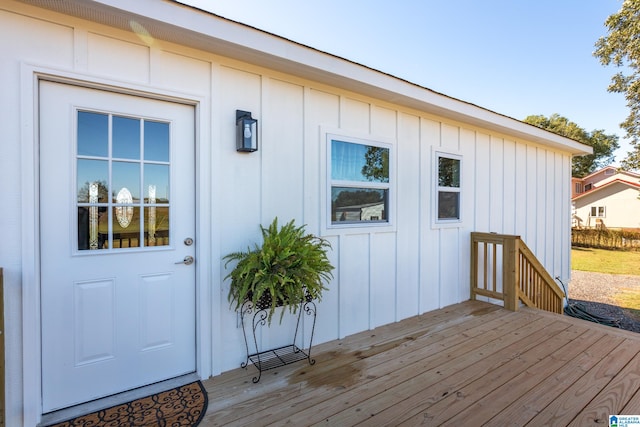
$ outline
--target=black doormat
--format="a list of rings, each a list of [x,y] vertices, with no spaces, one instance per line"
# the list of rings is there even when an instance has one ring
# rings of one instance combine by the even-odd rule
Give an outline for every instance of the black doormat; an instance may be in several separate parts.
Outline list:
[[[206,411],[208,403],[208,396],[200,380],[192,383],[135,400],[106,409],[101,410],[48,426],[49,427],[68,427],[85,426],[100,427],[107,426],[111,427],[164,426],[178,427],[185,426],[191,427],[199,425]]]

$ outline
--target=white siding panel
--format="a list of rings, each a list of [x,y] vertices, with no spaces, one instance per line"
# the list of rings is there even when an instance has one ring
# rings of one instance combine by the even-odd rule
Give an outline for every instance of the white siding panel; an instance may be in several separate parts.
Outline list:
[[[555,181],[555,154],[550,151],[546,151],[546,169],[545,173],[546,181],[545,195],[546,199],[546,209],[544,213],[545,217],[545,225],[544,229],[546,234],[545,239],[545,247],[539,258],[543,263],[551,274],[553,274],[553,269],[555,250],[555,222],[554,218],[556,209],[554,196],[557,191],[561,191],[561,185]]]
[[[156,58],[152,71],[152,80],[161,86],[189,93],[200,94],[211,94],[211,63],[170,52],[161,51]]]
[[[434,172],[432,166],[432,147],[440,145],[440,123],[432,120],[422,119],[420,131],[420,160],[421,174],[420,203],[420,220],[421,224],[420,233],[420,312],[430,311],[439,307],[440,295],[439,279],[440,263],[440,242],[438,229],[432,229],[433,199],[433,188]]]
[[[562,191],[561,193],[562,207],[557,214],[561,217],[555,219],[563,222],[561,235],[557,236],[560,241],[559,245],[561,250],[562,266],[561,278],[565,285],[569,283],[571,267],[571,218],[570,220],[571,206],[570,200],[571,194],[570,188],[571,176],[571,166],[572,160],[570,155],[561,154],[562,162],[560,169],[562,176]]]
[[[370,269],[369,235],[365,234],[345,235],[340,238],[340,269],[339,273],[340,289],[340,338],[369,329],[370,285],[369,273]]]
[[[527,197],[527,147],[523,144],[516,144],[515,151],[515,173],[514,177],[515,185],[515,229],[514,234],[524,237],[527,231],[527,220],[530,214],[528,210]]]
[[[563,243],[562,241],[565,237],[564,233],[565,229],[565,221],[554,218],[553,217],[554,239],[554,252],[552,270],[553,277],[559,276],[563,282],[566,282],[563,270]],[[563,171],[564,167],[564,156],[556,152],[554,166],[554,204],[556,211],[555,215],[560,211],[564,216],[565,212],[563,201],[564,188],[563,183],[564,176]],[[569,212],[566,217],[569,218],[570,214]]]
[[[503,186],[504,190],[503,197],[503,232],[506,234],[515,234],[516,208],[516,165],[516,142],[509,140],[505,140],[503,148]]]
[[[490,212],[490,230],[494,232],[503,233],[504,229],[504,181],[503,138],[491,137],[490,142],[489,179],[489,203],[487,207]]]
[[[321,343],[340,338],[340,330],[339,326],[340,316],[339,308],[340,304],[340,289],[341,285],[340,274],[340,260],[339,239],[336,235],[326,238],[333,248],[328,254],[329,261],[335,268],[333,271],[333,279],[327,286],[328,290],[323,292],[321,302],[317,303],[317,321],[314,339],[314,343]]]
[[[462,173],[463,177],[462,192],[462,218],[463,220],[461,232],[459,235],[460,256],[460,268],[459,293],[461,300],[465,300],[469,298],[470,292],[470,264],[464,260],[470,259],[470,232],[476,230],[475,221],[475,177],[477,165],[476,158],[476,132],[468,129],[462,129],[460,135],[460,143],[462,158]]]
[[[563,223],[560,219],[561,225],[560,233],[557,237],[560,241],[557,246],[561,252],[556,258],[560,258],[562,261],[558,274],[566,285],[570,280],[571,262],[571,205],[570,201],[571,193],[571,184],[563,185],[559,195],[560,199],[562,203],[559,209],[560,215],[565,219]],[[571,167],[572,157],[564,154],[557,154],[561,160],[561,164],[559,168],[559,173],[561,177],[561,182],[566,183],[571,181]]]
[[[461,280],[468,280],[469,277],[461,278],[460,271],[460,263],[459,256],[460,252],[459,241],[459,230],[456,228],[444,228],[439,230],[440,234],[440,272],[439,276],[440,286],[440,307],[446,306],[460,302],[459,285]]]
[[[3,84],[0,93],[0,114],[2,118],[2,149],[0,157],[0,191],[4,206],[14,208],[4,209],[3,221],[7,228],[1,229],[6,242],[21,242],[22,219],[19,207],[22,203],[21,186],[17,180],[20,175],[21,147],[19,143],[21,136],[19,124],[20,120],[20,62],[28,62],[68,68],[73,66],[74,59],[73,38],[74,34],[72,28],[3,11],[0,11],[0,80]],[[0,245],[0,263],[5,269],[5,276],[11,274],[6,268],[20,264],[21,251],[11,244]],[[8,314],[19,308],[19,303],[5,304]],[[6,332],[13,340],[13,335],[17,337],[19,330],[8,328]],[[10,301],[11,289],[19,290],[18,286],[11,288],[7,279],[7,301]]]
[[[527,218],[526,231],[522,237],[531,249],[535,251],[537,240],[537,227],[538,207],[537,190],[538,186],[537,165],[537,151],[535,147],[527,146],[526,159],[526,169],[523,171],[526,175],[526,202]]]
[[[281,307],[276,310],[273,316],[271,325],[267,325],[259,327],[261,340],[259,341],[261,346],[260,351],[281,347],[292,344],[295,333],[296,324],[298,319],[298,306],[295,314],[290,311],[291,307]],[[304,326],[307,316],[303,314],[304,320],[301,317],[301,327]]]
[[[150,59],[149,47],[116,39],[93,33],[89,33],[88,44],[88,69],[95,74],[120,79],[126,81],[140,82],[145,83],[149,81]],[[115,51],[118,55],[113,55]]]
[[[260,109],[261,79],[259,75],[229,68],[220,67],[219,92],[216,97],[219,107],[220,135],[214,138],[214,143],[219,145],[218,153],[222,158],[219,171],[214,171],[213,178],[225,180],[220,187],[220,199],[212,201],[220,219],[219,223],[213,225],[220,237],[220,251],[223,256],[231,252],[243,250],[262,240],[259,225],[261,221],[261,203],[260,188],[261,174],[260,151],[253,153],[237,153],[235,147],[235,109],[251,111],[254,117],[260,119]],[[214,309],[220,311],[220,324],[217,328],[223,332],[223,339],[214,356],[219,358],[222,371],[237,368],[246,355],[243,337],[238,315],[229,305],[227,298],[229,287],[227,282],[221,287],[220,306]],[[222,264],[220,282],[228,272]]]
[[[261,148],[263,164],[263,171],[261,181],[263,196],[263,219],[264,223],[270,223],[274,217],[279,217],[281,224],[294,219],[299,225],[302,221],[304,172],[303,168],[304,152],[303,138],[304,134],[303,119],[303,92],[302,87],[277,80],[270,80],[265,97],[265,106],[262,123],[262,141]]]
[[[420,273],[420,229],[429,223],[420,225],[420,196],[422,188],[429,188],[428,183],[421,180],[428,180],[428,176],[422,176],[420,169],[420,123],[418,117],[402,114],[400,118],[397,155],[397,163],[403,167],[396,168],[398,172],[397,199],[397,288],[396,316],[397,320],[403,319],[419,313]]]
[[[544,263],[544,255],[546,232],[546,213],[547,207],[546,186],[546,182],[548,178],[546,174],[546,151],[541,148],[537,150],[537,160],[535,176],[537,180],[536,185],[535,199],[536,201],[536,223],[535,225],[536,241],[535,245],[528,245],[540,260]]]
[[[370,104],[360,101],[348,98],[342,98],[341,119],[341,127],[345,129],[362,133],[370,133]]]
[[[460,127],[454,126],[447,124],[441,124],[441,133],[440,148],[451,150],[458,151],[460,147],[459,142]]]
[[[6,390],[4,406],[6,425],[21,425],[31,419],[32,423],[34,415],[41,407],[38,403],[39,397],[23,393],[25,377],[32,385],[40,373],[32,371],[24,375],[25,361],[35,356],[23,354],[23,331],[36,323],[22,323],[24,305],[34,306],[33,300],[23,301],[23,296],[35,295],[36,291],[30,290],[35,284],[27,279],[34,276],[32,272],[22,270],[21,266],[33,261],[23,262],[22,254],[29,249],[20,246],[24,239],[21,207],[25,203],[23,190],[31,184],[20,179],[25,173],[20,167],[34,160],[22,156],[23,148],[19,141],[31,130],[20,126],[29,121],[27,117],[21,116],[21,105],[25,105],[20,83],[21,63],[37,64],[62,69],[72,69],[74,65],[73,28],[4,11],[0,11],[0,99],[0,114],[2,118],[2,138],[0,153],[0,192],[2,196],[3,216],[0,226],[3,241],[13,243],[0,245],[0,264],[4,269],[4,314],[7,327],[2,336],[5,341],[6,357],[5,368],[5,384],[0,385]],[[34,111],[22,111],[31,117],[35,116]],[[27,421],[23,420],[23,407],[27,416]],[[30,147],[25,152],[32,152]]]
[[[395,139],[397,130],[396,110],[375,106],[372,109],[371,132],[373,135],[390,139]]]
[[[370,315],[371,321],[369,327],[373,328],[396,321],[395,311],[396,301],[396,256],[395,258],[396,248],[395,233],[371,234],[371,271],[370,278],[371,282],[370,291]]]
[[[321,127],[337,128],[339,124],[340,100],[337,95],[315,90],[309,90],[305,96],[305,108],[304,167],[304,219],[309,231],[319,235],[321,227],[322,208],[324,205],[322,199],[326,190],[326,161],[325,156],[327,145],[321,134]]]
[[[496,230],[491,229],[491,209],[489,202],[492,191],[490,173],[489,169],[491,164],[490,141],[489,135],[478,133],[476,136],[476,156],[475,160],[476,164],[475,183],[474,194],[476,202],[475,213],[475,231],[484,232],[498,232]]]
[[[261,222],[261,197],[260,193],[261,173],[261,150],[253,153],[240,153],[235,150],[235,113],[238,109],[252,112],[253,117],[259,119],[259,128],[261,124],[260,107],[261,79],[259,75],[222,67],[221,72],[221,84],[219,98],[221,118],[219,117],[221,133],[214,141],[221,146],[219,152],[222,158],[221,170],[213,176],[223,180],[221,205],[217,208],[222,210],[221,221],[221,241],[223,253],[246,248],[260,237],[260,231],[258,226]]]
[[[18,62],[26,62],[56,66],[72,67],[74,62],[74,54],[73,45],[74,31],[72,27],[19,15],[5,11],[0,11],[0,53],[0,63],[6,64],[10,62],[14,64],[9,68],[0,66],[0,73],[12,71],[17,73],[19,69]],[[14,74],[11,81],[16,81],[17,74]],[[9,85],[14,86],[17,91],[18,85]],[[2,82],[9,82],[3,78]]]

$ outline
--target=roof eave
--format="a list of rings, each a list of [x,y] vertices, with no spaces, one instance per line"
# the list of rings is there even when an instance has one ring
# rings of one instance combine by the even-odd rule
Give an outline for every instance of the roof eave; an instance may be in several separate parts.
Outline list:
[[[24,2],[65,14],[132,31],[131,23],[135,22],[154,38],[173,42],[245,62],[266,67],[278,71],[380,99],[420,111],[544,145],[575,155],[592,154],[591,147],[512,118],[445,95],[396,77],[263,31],[172,0],[70,0],[64,1],[38,0],[19,0]]]

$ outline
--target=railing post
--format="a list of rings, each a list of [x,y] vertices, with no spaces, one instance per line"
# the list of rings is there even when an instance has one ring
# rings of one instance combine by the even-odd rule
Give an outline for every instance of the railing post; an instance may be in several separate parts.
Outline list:
[[[471,232],[471,250],[470,287],[470,300],[476,300],[476,291],[478,284],[478,243],[475,237],[475,233]]]
[[[509,236],[504,240],[503,251],[503,281],[504,307],[509,310],[514,311],[518,311],[518,290],[519,274],[517,274],[518,269],[518,247],[517,243],[519,239],[517,236]]]

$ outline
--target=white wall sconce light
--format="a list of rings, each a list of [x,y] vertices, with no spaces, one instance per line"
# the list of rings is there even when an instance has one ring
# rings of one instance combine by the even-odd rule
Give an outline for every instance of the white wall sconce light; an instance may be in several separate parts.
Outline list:
[[[258,150],[257,119],[253,119],[251,116],[251,112],[236,110],[236,150],[239,152],[253,152]]]

